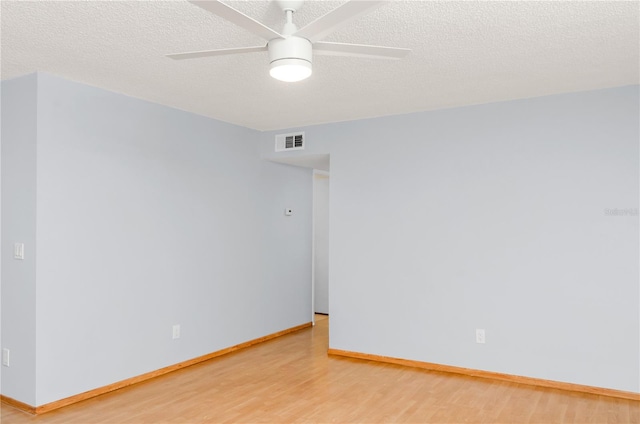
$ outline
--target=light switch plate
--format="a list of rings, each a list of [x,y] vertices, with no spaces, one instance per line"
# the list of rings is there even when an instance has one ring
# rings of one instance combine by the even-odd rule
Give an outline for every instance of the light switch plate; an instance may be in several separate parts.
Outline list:
[[[15,243],[14,246],[14,259],[21,260],[25,259],[24,258],[24,243]]]

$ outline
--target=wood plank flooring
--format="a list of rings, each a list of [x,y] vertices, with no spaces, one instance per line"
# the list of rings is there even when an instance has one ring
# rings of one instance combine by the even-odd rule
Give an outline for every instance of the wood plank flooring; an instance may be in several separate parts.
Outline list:
[[[43,424],[207,423],[327,423],[380,423],[384,422],[429,423],[640,423],[640,402],[522,385],[339,357],[328,357],[328,318],[317,315],[316,327],[303,330],[130,387],[35,417],[2,403],[1,420],[3,424],[39,423]]]

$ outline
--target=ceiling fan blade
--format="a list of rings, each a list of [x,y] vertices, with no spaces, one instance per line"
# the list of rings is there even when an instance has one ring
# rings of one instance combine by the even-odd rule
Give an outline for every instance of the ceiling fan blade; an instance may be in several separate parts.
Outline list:
[[[356,0],[351,0],[317,19],[299,30],[294,35],[308,39],[313,42],[317,41],[323,38],[347,24],[354,19],[388,2],[385,0],[372,1]]]
[[[189,59],[207,57],[236,54],[256,52],[267,51],[269,47],[265,46],[259,46],[239,48],[220,49],[214,50],[198,51],[181,53],[173,54],[166,55],[166,57],[177,60]]]
[[[225,19],[268,41],[274,38],[281,38],[282,36],[277,32],[248,16],[218,0],[210,0],[206,1],[189,1],[199,7]]]
[[[317,42],[313,44],[313,50],[314,54],[322,55],[345,56],[386,59],[400,59],[408,55],[411,51],[410,49],[367,45],[351,44],[327,42]]]

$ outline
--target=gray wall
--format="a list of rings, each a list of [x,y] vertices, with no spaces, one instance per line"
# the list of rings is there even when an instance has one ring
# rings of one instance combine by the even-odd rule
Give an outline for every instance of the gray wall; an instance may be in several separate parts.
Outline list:
[[[18,401],[41,405],[310,321],[311,227],[311,171],[262,161],[254,131],[42,74],[37,75],[37,217],[33,217],[37,225],[37,293],[29,292],[17,305],[31,306],[30,321],[37,330],[36,398],[15,394]],[[3,333],[15,331],[16,321],[3,317]],[[15,289],[19,281],[3,276],[3,288]],[[181,339],[172,340],[172,324],[181,324]],[[8,379],[2,393],[11,396],[14,384]],[[36,156],[33,147],[26,156],[33,168]],[[286,206],[297,210],[294,216],[284,217]],[[17,173],[8,168],[2,180]],[[3,228],[7,243],[14,238]],[[13,348],[9,337],[2,346]],[[33,95],[35,78],[27,91]],[[9,204],[3,187],[3,205]]]
[[[630,391],[640,392],[639,231],[638,216],[609,216],[604,209],[636,209],[639,205],[639,87],[635,86],[304,128],[308,147],[304,154],[331,153],[330,289],[331,348],[347,350]],[[273,133],[262,134],[263,158],[273,158]],[[475,328],[486,329],[486,345],[475,344]]]
[[[35,75],[2,82],[1,134],[2,206],[1,237],[2,251],[1,344],[3,348],[9,348],[11,353],[10,368],[2,367],[2,377],[0,388],[2,394],[32,405],[35,403],[36,365],[35,349],[36,343],[36,260],[35,252],[36,240],[36,141],[37,87]],[[25,260],[13,260],[13,246],[15,242],[25,243]]]

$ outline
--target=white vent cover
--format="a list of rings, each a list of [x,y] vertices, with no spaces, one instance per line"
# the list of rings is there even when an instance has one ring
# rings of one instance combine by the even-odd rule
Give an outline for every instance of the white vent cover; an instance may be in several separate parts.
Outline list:
[[[275,152],[294,150],[303,150],[304,146],[305,132],[301,132],[297,133],[284,134],[276,135],[275,140]]]

